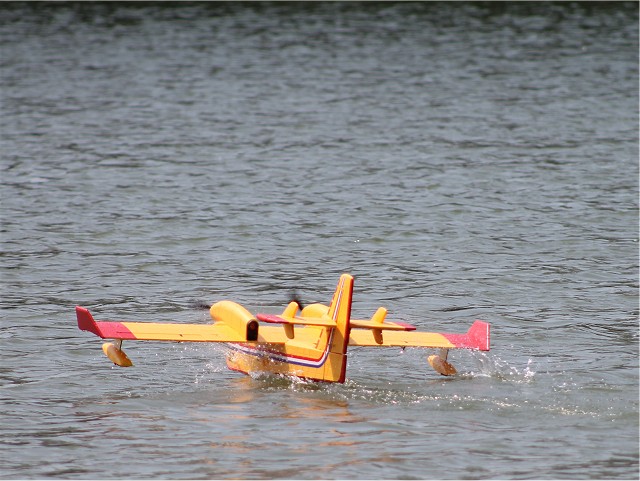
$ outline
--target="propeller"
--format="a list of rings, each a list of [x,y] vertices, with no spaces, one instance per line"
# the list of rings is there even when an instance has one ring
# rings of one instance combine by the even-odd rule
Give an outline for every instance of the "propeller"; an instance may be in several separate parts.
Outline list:
[[[298,305],[300,310],[304,309],[305,304],[301,299],[296,289],[292,289],[289,294],[287,304],[291,302],[296,302]],[[212,304],[199,300],[194,300],[189,303],[189,308],[197,310],[209,310]]]
[[[198,310],[209,310],[211,306],[211,304],[209,304],[203,301],[199,301],[195,300],[197,301],[192,301],[189,305],[190,308]]]
[[[290,292],[288,303],[289,302],[296,302],[298,305],[300,310],[301,310],[305,307],[304,306],[296,290],[295,289]]]

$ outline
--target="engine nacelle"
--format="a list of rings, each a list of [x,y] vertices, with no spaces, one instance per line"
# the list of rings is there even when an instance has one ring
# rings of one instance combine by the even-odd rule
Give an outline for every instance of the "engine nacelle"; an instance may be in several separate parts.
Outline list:
[[[257,341],[259,330],[259,324],[252,314],[242,306],[232,301],[225,301],[214,303],[210,309],[210,314],[214,322],[224,324],[246,338],[246,341]]]

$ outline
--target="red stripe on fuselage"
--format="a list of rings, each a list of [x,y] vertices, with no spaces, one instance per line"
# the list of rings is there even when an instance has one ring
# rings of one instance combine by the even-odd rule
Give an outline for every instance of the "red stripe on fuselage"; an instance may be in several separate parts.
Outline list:
[[[235,350],[251,355],[259,357],[268,357],[275,361],[289,363],[294,363],[298,362],[309,367],[319,367],[324,364],[328,355],[333,337],[333,332],[332,332],[323,351],[319,353],[319,357],[314,358],[292,354],[287,352],[268,348],[263,345],[258,346],[242,343],[228,343],[229,348]]]

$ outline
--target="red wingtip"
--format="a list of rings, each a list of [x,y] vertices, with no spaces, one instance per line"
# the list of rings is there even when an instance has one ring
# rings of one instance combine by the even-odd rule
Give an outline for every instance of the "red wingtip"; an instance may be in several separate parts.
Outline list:
[[[482,321],[476,320],[469,329],[466,334],[451,334],[441,333],[445,337],[458,348],[475,349],[488,352],[490,343],[490,325],[487,323]]]
[[[100,337],[103,337],[99,328],[96,322],[91,314],[87,309],[80,306],[76,306],[77,323],[80,330],[89,331]]]
[[[467,335],[470,344],[471,344],[476,348],[482,351],[490,351],[490,324],[482,321],[476,320],[468,331]]]

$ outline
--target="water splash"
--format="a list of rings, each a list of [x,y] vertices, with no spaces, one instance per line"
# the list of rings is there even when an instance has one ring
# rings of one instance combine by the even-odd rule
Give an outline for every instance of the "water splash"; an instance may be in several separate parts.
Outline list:
[[[494,354],[482,352],[473,352],[472,355],[476,362],[478,367],[477,371],[473,371],[463,374],[472,377],[488,377],[510,382],[521,383],[529,383],[533,381],[538,370],[537,364],[533,359],[529,358],[525,367],[520,368]]]

